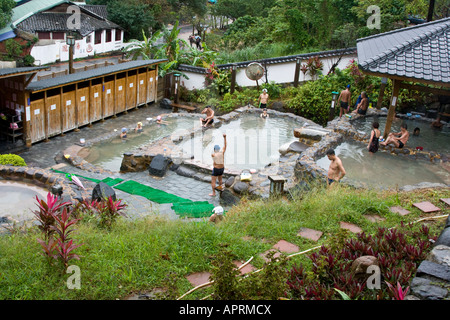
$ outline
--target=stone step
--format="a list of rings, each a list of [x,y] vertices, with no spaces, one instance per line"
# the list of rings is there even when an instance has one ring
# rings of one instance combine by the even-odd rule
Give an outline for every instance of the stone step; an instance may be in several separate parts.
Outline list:
[[[436,212],[441,210],[441,209],[430,202],[426,201],[422,202],[416,203],[413,203],[413,206],[417,208],[423,212],[426,213]]]
[[[390,212],[400,214],[402,216],[404,216],[410,213],[410,211],[399,206],[392,206],[394,207],[390,207]]]
[[[323,232],[316,230],[308,228],[301,228],[298,233],[297,236],[298,236],[314,241],[318,241],[323,234]]]

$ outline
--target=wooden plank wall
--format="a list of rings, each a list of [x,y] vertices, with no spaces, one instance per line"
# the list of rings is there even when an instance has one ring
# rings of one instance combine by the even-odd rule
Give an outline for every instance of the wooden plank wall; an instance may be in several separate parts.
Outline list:
[[[68,85],[37,92],[27,92],[21,99],[29,102],[30,113],[27,123],[27,132],[28,136],[27,145],[31,146],[31,144],[71,130],[76,130],[80,127],[109,117],[142,105],[157,101],[157,70],[152,70],[148,68],[142,68],[138,70],[132,70]]]

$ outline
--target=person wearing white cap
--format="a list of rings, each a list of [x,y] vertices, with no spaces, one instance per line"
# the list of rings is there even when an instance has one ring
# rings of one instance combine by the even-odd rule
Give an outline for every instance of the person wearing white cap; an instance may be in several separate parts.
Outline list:
[[[210,222],[216,223],[222,220],[223,220],[223,216],[224,210],[222,206],[217,206],[212,210],[213,214],[210,216],[209,221]]]
[[[259,103],[259,107],[264,109],[265,107],[266,109],[268,101],[269,97],[269,94],[267,93],[267,89],[264,88],[262,91],[262,93],[259,97],[258,101]]]
[[[223,134],[224,140],[224,146],[221,151],[221,149],[219,145],[215,145],[214,148],[214,153],[212,153],[213,163],[213,169],[211,177],[211,181],[212,193],[209,194],[209,196],[214,196],[216,195],[215,190],[216,184],[216,180],[218,180],[220,187],[222,184],[222,178],[224,171],[224,155],[227,147],[226,134]]]

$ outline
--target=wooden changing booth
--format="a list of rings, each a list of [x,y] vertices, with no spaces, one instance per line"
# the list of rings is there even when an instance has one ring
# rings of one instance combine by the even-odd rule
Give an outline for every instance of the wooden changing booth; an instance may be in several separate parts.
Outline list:
[[[143,105],[155,102],[157,97],[156,92],[158,64],[167,60],[143,60],[141,61],[132,61],[87,71],[30,83],[26,89],[27,100],[26,115],[26,142],[28,146],[39,141],[46,140],[52,137],[104,119],[137,107]]]

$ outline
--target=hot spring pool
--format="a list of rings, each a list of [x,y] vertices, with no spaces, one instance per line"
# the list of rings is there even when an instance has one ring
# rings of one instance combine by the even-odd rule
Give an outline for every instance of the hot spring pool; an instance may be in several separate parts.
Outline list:
[[[178,130],[192,130],[199,122],[197,117],[170,117],[163,119],[169,123],[166,125],[161,125],[153,123],[143,127],[143,133],[136,133],[132,130],[128,132],[126,140],[122,140],[117,132],[117,137],[111,140],[108,140],[101,143],[97,143],[89,148],[87,156],[83,159],[93,164],[112,171],[119,171],[122,163],[123,153],[131,151],[139,147],[147,145],[152,142],[172,134]]]
[[[4,180],[0,180],[0,217],[11,217],[17,220],[26,220],[34,217],[34,214],[30,211],[37,209],[35,196],[38,196],[39,199],[46,199],[48,191],[47,190],[28,183]]]
[[[385,188],[400,187],[407,185],[414,185],[422,182],[426,182],[450,184],[450,170],[448,165],[439,163],[434,163],[426,161],[410,159],[405,157],[397,156],[383,152],[378,152],[373,155],[369,154],[366,148],[367,145],[359,142],[345,142],[335,147],[335,152],[341,159],[346,172],[346,178],[353,181],[360,182],[368,186]],[[316,162],[322,168],[328,171],[330,162],[326,155]]]
[[[402,119],[396,118],[392,123],[391,132],[400,132],[400,127],[403,122],[407,123],[408,130],[410,134],[410,138],[405,146],[414,149],[419,146],[423,147],[423,151],[431,151],[450,154],[450,128],[444,127],[438,130],[432,128],[430,123],[418,120]],[[358,131],[370,134],[372,128],[372,124],[374,121],[378,121],[380,125],[379,129],[383,135],[386,122],[386,117],[365,117],[352,121],[352,124]],[[413,136],[413,131],[416,127],[420,128],[420,132],[419,136]]]
[[[271,163],[278,161],[280,155],[279,150],[280,146],[286,143],[298,140],[293,136],[293,129],[302,127],[304,123],[303,121],[285,117],[271,117],[267,119],[261,119],[258,113],[251,113],[247,114],[241,114],[239,118],[223,125],[217,129],[210,129],[205,131],[201,134],[197,134],[191,139],[182,142],[179,146],[185,158],[192,156],[203,164],[212,165],[213,163],[211,155],[215,145],[219,145],[222,149],[224,144],[223,137],[224,132],[227,136],[227,149],[225,155],[225,168],[238,170],[251,169],[259,169]]]

